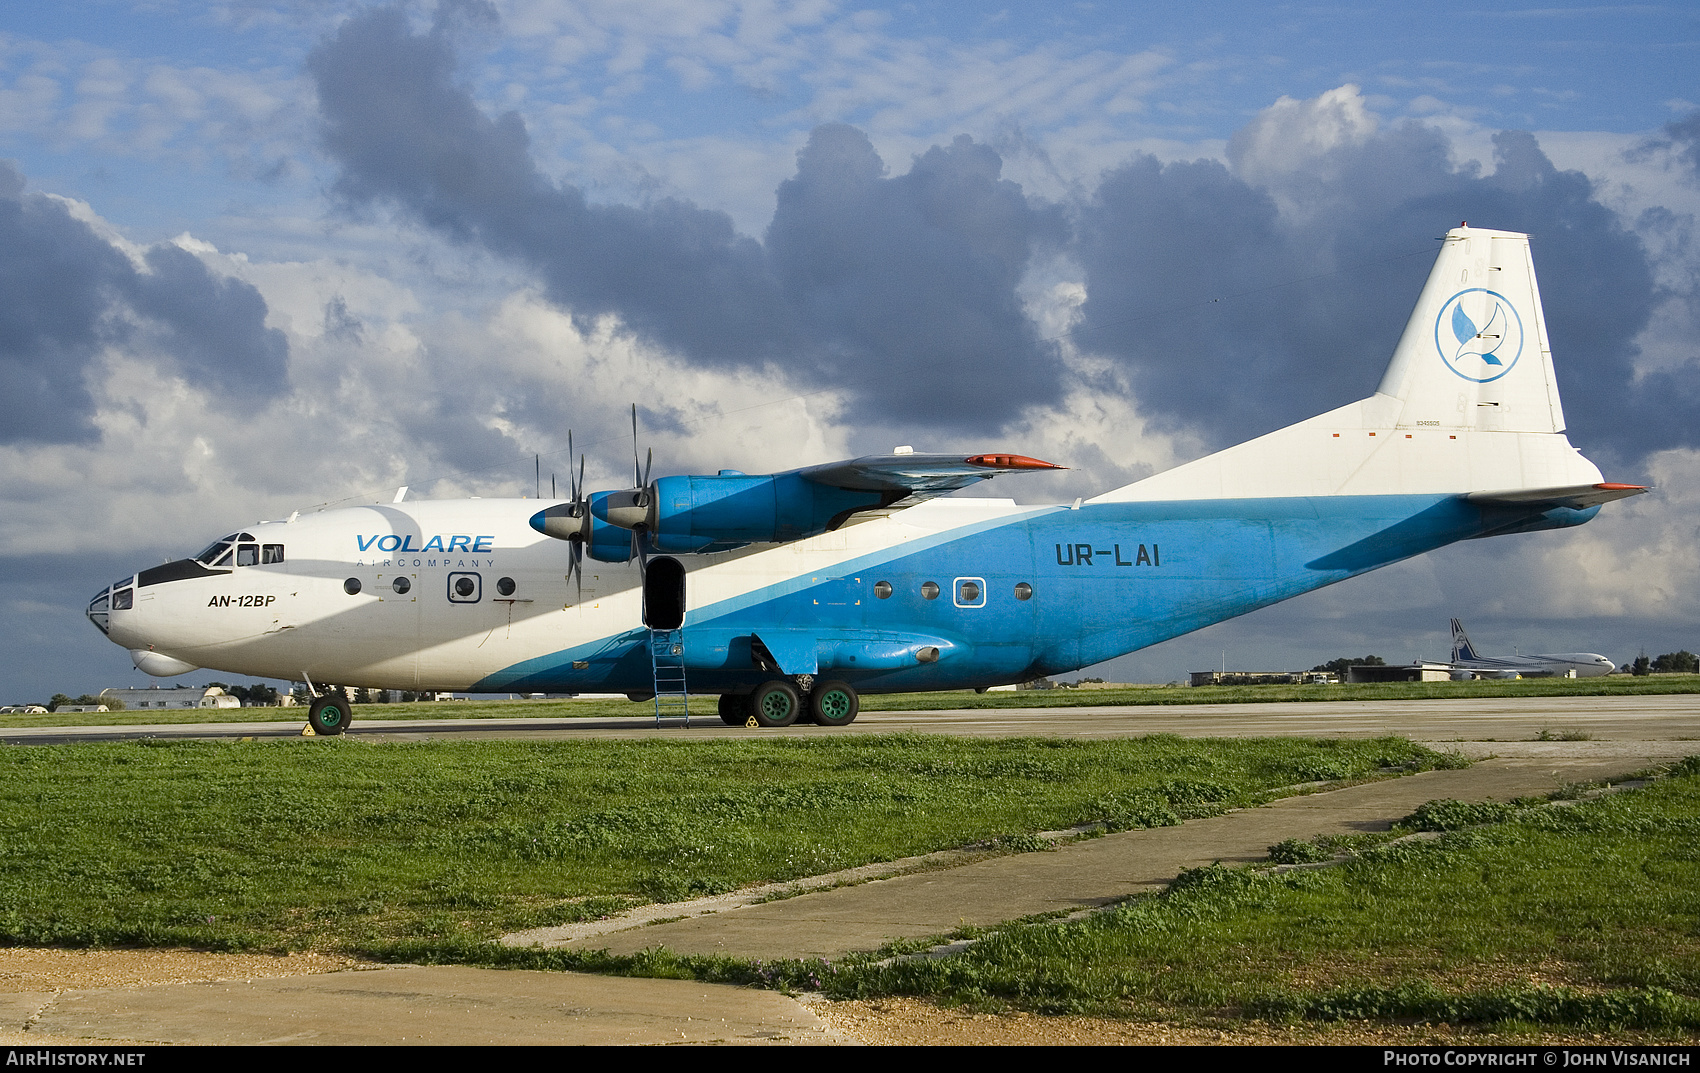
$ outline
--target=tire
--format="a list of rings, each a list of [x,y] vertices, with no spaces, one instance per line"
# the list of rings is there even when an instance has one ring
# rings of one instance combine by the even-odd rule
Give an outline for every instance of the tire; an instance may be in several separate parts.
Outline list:
[[[307,722],[317,736],[334,736],[342,734],[352,722],[350,707],[345,695],[338,693],[315,697],[310,701]]]
[[[720,695],[718,706],[719,717],[727,726],[744,726],[750,716],[749,695],[727,693]]]
[[[765,728],[776,728],[788,726],[794,723],[802,713],[802,701],[799,692],[789,680],[775,679],[760,684],[750,697],[750,714],[757,726]]]
[[[842,681],[817,681],[809,696],[809,712],[811,721],[821,726],[832,727],[846,726],[854,721],[859,711],[859,696],[852,686]]]

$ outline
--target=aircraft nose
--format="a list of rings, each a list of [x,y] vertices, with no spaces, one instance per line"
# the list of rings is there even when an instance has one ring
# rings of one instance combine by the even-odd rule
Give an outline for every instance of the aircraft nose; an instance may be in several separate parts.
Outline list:
[[[111,587],[109,586],[95,595],[90,601],[85,613],[91,622],[104,634],[108,633]]]
[[[85,613],[92,623],[104,634],[109,634],[111,613],[115,611],[126,611],[133,608],[134,593],[134,575],[114,583],[103,589],[91,599]]]

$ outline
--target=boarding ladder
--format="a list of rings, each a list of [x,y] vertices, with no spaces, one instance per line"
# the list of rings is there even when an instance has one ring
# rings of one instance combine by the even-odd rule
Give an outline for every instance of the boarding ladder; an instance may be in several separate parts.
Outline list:
[[[683,657],[683,630],[651,629],[649,644],[652,660],[656,724],[660,727],[663,715],[678,715],[683,717],[685,726],[689,727],[688,694]]]

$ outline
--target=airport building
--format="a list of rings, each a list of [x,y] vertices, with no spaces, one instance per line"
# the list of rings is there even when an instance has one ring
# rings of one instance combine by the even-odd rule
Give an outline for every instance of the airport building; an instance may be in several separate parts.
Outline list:
[[[1409,682],[1434,682],[1451,680],[1453,672],[1450,664],[1421,661],[1408,665],[1354,665],[1347,668],[1346,683]]]
[[[1316,671],[1195,671],[1190,673],[1189,685],[1194,687],[1211,686],[1235,686],[1289,684],[1337,684],[1338,678],[1331,673]]]
[[[216,686],[163,688],[157,686],[149,688],[129,689],[116,688],[101,690],[100,697],[121,700],[126,710],[178,709],[191,708],[238,708],[242,706],[240,700]]]

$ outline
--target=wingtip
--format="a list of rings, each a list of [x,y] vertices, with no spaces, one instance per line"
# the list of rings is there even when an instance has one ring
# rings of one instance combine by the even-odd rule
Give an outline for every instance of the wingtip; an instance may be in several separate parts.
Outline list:
[[[1068,468],[1059,465],[1027,456],[1011,454],[980,454],[967,457],[965,461],[971,465],[1000,469],[1064,470]]]

